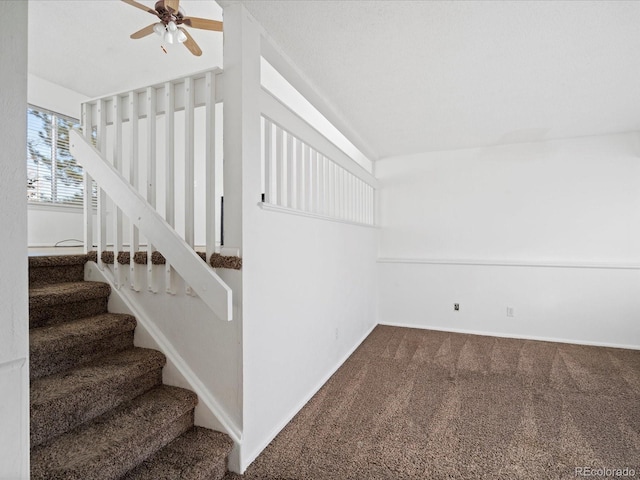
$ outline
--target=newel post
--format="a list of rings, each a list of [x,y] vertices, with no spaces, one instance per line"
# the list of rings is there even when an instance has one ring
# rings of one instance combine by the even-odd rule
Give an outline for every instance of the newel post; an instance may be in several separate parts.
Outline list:
[[[224,247],[239,248],[243,258],[245,253],[246,227],[251,224],[251,215],[260,199],[261,172],[260,157],[260,30],[244,7],[238,3],[223,3],[224,9],[224,195]]]
[[[252,256],[256,242],[260,242],[260,232],[256,230],[256,218],[259,212],[258,204],[261,198],[260,101],[261,96],[260,65],[261,34],[258,26],[244,7],[240,3],[219,1],[223,7],[224,35],[223,96],[224,114],[223,119],[224,141],[224,250],[237,248],[243,260],[242,271],[220,271],[221,278],[233,289],[234,317],[240,341],[238,362],[243,366],[247,356],[243,349],[245,332],[252,329],[249,324],[252,317],[250,301],[252,297],[250,282],[260,260]],[[239,473],[243,467],[243,446],[236,445],[229,458],[229,468]],[[246,434],[247,419],[243,417],[243,438]],[[245,399],[240,399],[241,404],[246,405]],[[245,382],[241,374],[240,383]]]

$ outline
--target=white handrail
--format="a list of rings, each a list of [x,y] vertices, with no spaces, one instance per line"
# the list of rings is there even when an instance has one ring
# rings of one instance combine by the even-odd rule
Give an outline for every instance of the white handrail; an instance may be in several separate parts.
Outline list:
[[[211,309],[219,317],[224,320],[232,321],[232,291],[216,273],[204,263],[200,257],[135,189],[78,130],[72,130],[70,136],[70,149],[73,155],[95,181],[100,189],[104,190],[131,221],[160,252],[190,286]]]

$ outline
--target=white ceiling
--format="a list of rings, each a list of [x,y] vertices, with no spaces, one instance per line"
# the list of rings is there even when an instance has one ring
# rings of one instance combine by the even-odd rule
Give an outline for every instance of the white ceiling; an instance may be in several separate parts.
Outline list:
[[[510,1],[242,0],[246,6],[275,41],[337,109],[341,115],[379,157],[419,152],[636,130],[640,130],[640,1]],[[115,0],[80,0],[72,1],[30,0],[29,72],[89,96],[96,96],[164,80],[178,75],[223,64],[221,33],[190,30],[204,51],[202,58],[192,57],[184,47],[163,54],[158,36],[133,41],[127,35],[154,21],[151,15]],[[188,15],[221,19],[221,10],[213,0],[181,0]],[[150,7],[155,2],[139,0]]]
[[[243,0],[247,8],[302,71],[341,110],[341,114],[380,157],[417,152],[451,149],[563,137],[580,136],[640,129],[640,2],[636,1],[371,1],[291,1]]]
[[[128,35],[158,21],[157,17],[117,0],[29,0],[29,72],[40,77],[90,97],[96,97],[152,84],[216,66],[222,66],[222,33],[189,28],[189,32],[203,50],[202,57],[195,57],[182,45],[167,46],[167,54],[161,50],[162,40],[154,34],[138,40],[131,40]],[[222,20],[222,10],[214,0],[183,0],[179,2],[187,15]],[[152,8],[156,0],[138,0],[143,4]]]

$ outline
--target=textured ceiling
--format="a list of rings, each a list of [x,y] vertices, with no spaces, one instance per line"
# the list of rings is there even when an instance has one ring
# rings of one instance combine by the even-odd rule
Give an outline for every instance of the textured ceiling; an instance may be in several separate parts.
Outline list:
[[[640,129],[640,2],[634,1],[509,1],[295,1],[245,0],[241,1],[283,50],[331,101],[340,113],[380,157],[410,153],[599,134]]]
[[[245,5],[275,41],[337,109],[339,113],[379,157],[419,152],[635,130],[640,130],[640,1],[478,1],[242,0]],[[91,97],[141,86],[222,64],[222,34],[190,29],[205,53],[198,59],[181,46],[163,53],[157,36],[131,41],[127,35],[153,22],[154,16],[115,0],[29,0],[29,72]],[[221,8],[212,0],[181,0],[188,15],[221,19]],[[154,0],[139,0],[152,7]]]
[[[157,17],[117,0],[29,0],[29,72],[40,77],[90,97],[94,97],[144,86],[215,66],[222,66],[222,33],[188,29],[203,51],[202,57],[195,57],[182,45],[168,46],[166,55],[161,48],[162,40],[154,34],[142,39],[131,40],[129,34],[157,21]],[[212,0],[181,0],[181,4],[187,15],[222,20],[222,9]],[[156,0],[138,0],[143,4],[152,8]]]

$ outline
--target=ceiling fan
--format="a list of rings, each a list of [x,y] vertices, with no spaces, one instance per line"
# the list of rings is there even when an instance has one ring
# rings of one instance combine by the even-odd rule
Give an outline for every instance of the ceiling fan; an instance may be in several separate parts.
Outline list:
[[[157,16],[160,21],[150,25],[130,35],[131,39],[139,39],[151,34],[155,33],[163,37],[166,42],[170,44],[177,43],[183,43],[193,55],[199,56],[203,53],[198,45],[188,32],[182,25],[199,29],[218,31],[222,31],[224,25],[219,21],[194,17],[187,17],[179,4],[179,0],[158,0],[153,9],[134,0],[122,0],[123,2]]]

